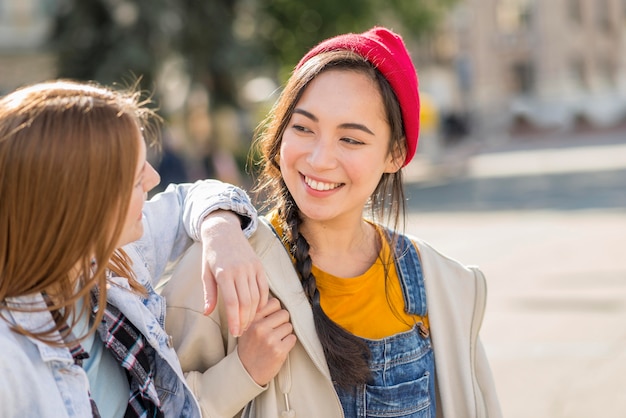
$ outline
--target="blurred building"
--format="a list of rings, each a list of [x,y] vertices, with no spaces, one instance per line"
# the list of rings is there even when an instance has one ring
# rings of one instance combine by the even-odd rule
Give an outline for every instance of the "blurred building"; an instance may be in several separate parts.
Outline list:
[[[414,49],[420,80],[420,87],[429,97],[438,111],[444,141],[452,142],[467,135],[469,129],[476,136],[488,138],[512,129],[599,127],[611,126],[623,121],[626,113],[626,0],[458,0],[458,4],[446,18],[440,32]],[[57,0],[0,0],[0,95],[22,84],[55,77],[56,63],[46,44],[57,8],[64,3]]]
[[[510,129],[543,128],[607,127],[622,122],[626,115],[626,0],[460,0],[441,31],[430,43],[430,48],[420,54],[429,56],[426,60],[435,63],[422,73],[421,84],[440,104],[443,115],[469,113],[479,136]]]
[[[23,84],[53,78],[56,73],[55,57],[46,48],[56,4],[56,0],[0,0],[0,94],[4,94]]]

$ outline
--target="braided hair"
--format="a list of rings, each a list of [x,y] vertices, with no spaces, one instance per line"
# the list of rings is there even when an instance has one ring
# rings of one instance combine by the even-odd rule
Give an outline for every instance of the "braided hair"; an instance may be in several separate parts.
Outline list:
[[[391,129],[390,152],[404,152],[406,147],[399,104],[393,90],[382,74],[358,54],[343,49],[319,54],[293,73],[268,117],[258,128],[253,149],[260,153],[260,174],[254,190],[261,208],[278,213],[283,233],[283,242],[293,258],[295,267],[312,310],[317,334],[323,348],[332,379],[338,386],[346,388],[366,383],[370,377],[369,363],[370,353],[365,341],[341,327],[327,316],[320,304],[320,295],[312,269],[313,263],[310,254],[310,246],[306,238],[300,231],[302,220],[299,209],[281,176],[279,162],[282,137],[295,107],[307,86],[318,75],[330,69],[336,69],[361,72],[368,75],[378,85]],[[404,195],[401,170],[394,173],[384,173],[370,199],[369,208],[373,218],[382,220],[387,213],[387,221],[396,230],[404,213]]]

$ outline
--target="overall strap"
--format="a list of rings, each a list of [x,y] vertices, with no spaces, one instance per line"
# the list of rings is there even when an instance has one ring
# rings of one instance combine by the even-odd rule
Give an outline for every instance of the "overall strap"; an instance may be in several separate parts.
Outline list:
[[[405,235],[398,234],[394,249],[394,260],[397,272],[401,285],[407,313],[424,317],[427,315],[427,306],[423,272],[419,256],[415,246],[411,240]],[[385,227],[385,233],[391,245],[393,245],[393,232]]]

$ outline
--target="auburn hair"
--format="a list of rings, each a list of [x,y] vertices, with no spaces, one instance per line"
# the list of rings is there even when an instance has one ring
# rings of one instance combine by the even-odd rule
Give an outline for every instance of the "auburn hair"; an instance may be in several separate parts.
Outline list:
[[[92,83],[59,80],[32,85],[15,91],[0,99],[0,313],[5,320],[8,311],[50,311],[56,320],[50,327],[32,332],[13,325],[15,331],[54,345],[69,345],[77,341],[68,341],[70,330],[82,313],[91,308],[89,293],[95,285],[99,290],[98,310],[94,324],[100,323],[106,305],[108,269],[128,278],[131,288],[139,292],[146,292],[134,278],[129,257],[116,246],[121,235],[132,192],[142,137],[155,133],[156,116],[136,89],[117,90]],[[17,302],[16,298],[39,293],[46,295],[47,306]],[[84,299],[83,312],[75,313],[75,306],[80,297]],[[87,333],[95,331],[95,324]]]

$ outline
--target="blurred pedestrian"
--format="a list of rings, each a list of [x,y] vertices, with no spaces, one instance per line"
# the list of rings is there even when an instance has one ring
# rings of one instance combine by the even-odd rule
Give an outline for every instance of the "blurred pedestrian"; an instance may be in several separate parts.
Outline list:
[[[305,417],[501,417],[500,409],[487,359],[478,335],[485,309],[486,283],[480,269],[467,267],[439,253],[424,241],[401,233],[405,202],[401,169],[413,159],[418,143],[420,101],[416,72],[401,36],[379,26],[361,34],[347,34],[326,40],[312,49],[300,60],[258,137],[263,168],[257,189],[266,196],[270,212],[250,240],[263,261],[273,297],[237,341],[224,332],[219,307],[210,319],[194,313],[193,278],[200,274],[200,263],[193,247],[178,267],[166,291],[168,303],[168,321],[183,368],[206,416]]]
[[[259,304],[264,305],[267,290],[260,264],[241,231],[242,222],[248,234],[256,228],[256,213],[243,190],[214,180],[173,186],[144,205],[146,193],[160,182],[158,174],[146,160],[146,140],[150,140],[156,118],[134,90],[118,91],[92,84],[61,80],[27,86],[0,99],[0,342],[0,416],[5,417],[200,417],[199,407],[183,377],[176,355],[163,328],[165,303],[153,288],[169,261],[176,259],[194,241],[202,240],[208,305],[202,309],[210,312],[215,306],[215,280],[220,284],[221,296],[228,299],[231,330],[236,336],[249,323]]]
[[[152,192],[159,192],[165,190],[169,184],[174,184],[185,183],[190,181],[187,171],[187,164],[184,155],[176,149],[172,135],[168,130],[162,130],[162,143],[160,151],[156,157],[156,164],[155,169],[160,174],[161,182]],[[213,176],[207,176],[206,178],[217,178]]]

